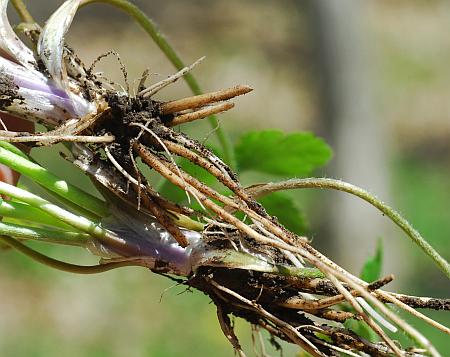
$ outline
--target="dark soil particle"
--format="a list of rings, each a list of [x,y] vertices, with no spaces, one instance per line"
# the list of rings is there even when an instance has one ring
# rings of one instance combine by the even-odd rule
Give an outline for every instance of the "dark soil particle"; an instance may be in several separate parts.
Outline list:
[[[128,124],[135,123],[147,124],[150,130],[154,126],[160,125],[161,123],[158,117],[159,107],[159,103],[155,101],[141,98],[133,98],[126,96],[120,95],[114,92],[110,92],[105,95],[105,99],[109,105],[110,109],[97,123],[95,130],[95,135],[113,134],[116,137],[115,143],[111,148],[111,153],[118,162],[128,171],[131,167],[130,148],[133,139],[138,135],[141,130],[139,127],[131,126]],[[146,136],[143,135],[140,142],[145,141]]]
[[[314,325],[314,322],[303,313],[294,311],[277,305],[276,303],[284,293],[285,289],[284,282],[281,280],[274,279],[274,275],[239,269],[233,269],[204,267],[197,270],[194,276],[186,282],[186,284],[201,291],[210,297],[215,304],[221,307],[226,314],[231,314],[237,317],[242,318],[255,325],[266,326],[273,326],[273,322],[268,317],[267,313],[281,320],[295,328],[301,326]],[[211,283],[209,278],[219,285],[237,293],[244,298],[252,302],[251,306],[224,291],[217,290]],[[279,338],[292,342],[289,336],[277,330],[274,334]],[[305,331],[302,332],[305,337],[311,340],[315,339],[314,331]],[[333,356],[332,351],[324,347],[323,351],[326,355]],[[292,296],[293,291],[289,292]],[[319,346],[320,349],[325,346]]]
[[[424,308],[436,310],[450,310],[450,299],[445,299],[425,298],[419,299],[412,297],[406,296],[402,296],[401,301],[406,304],[412,307],[417,308]]]
[[[227,303],[231,313],[237,316],[249,319],[253,315],[248,309],[244,309],[236,305],[242,305],[242,302],[232,296],[227,296],[227,302],[223,298],[224,295],[218,295],[206,278],[211,278],[217,283],[233,291],[238,292],[241,296],[262,306],[265,310],[282,319],[289,322],[294,326],[298,326],[302,324],[310,324],[313,322],[304,316],[304,314],[294,313],[289,309],[278,307],[274,302],[279,301],[286,293],[284,284],[279,284],[273,280],[274,275],[241,269],[215,268],[205,268],[198,269],[195,275],[188,281],[188,285],[196,288],[202,291],[213,299],[217,303]],[[290,291],[288,295],[292,296],[295,291]],[[261,318],[258,314],[256,317]]]

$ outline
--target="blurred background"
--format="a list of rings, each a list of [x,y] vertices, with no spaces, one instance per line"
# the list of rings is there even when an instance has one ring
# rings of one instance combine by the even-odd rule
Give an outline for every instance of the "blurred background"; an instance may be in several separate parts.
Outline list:
[[[294,131],[311,131],[325,138],[335,152],[332,162],[316,175],[340,178],[368,189],[402,212],[444,257],[450,259],[450,99],[450,38],[450,2],[442,0],[374,1],[343,0],[336,2],[323,0],[309,1],[230,0],[226,1],[135,0],[159,25],[187,64],[206,54],[206,60],[193,71],[205,91],[211,91],[241,83],[253,85],[255,91],[238,100],[236,108],[220,117],[220,124],[235,143],[243,132],[267,128]],[[1,253],[0,268],[0,356],[233,356],[233,350],[222,335],[216,319],[214,307],[205,296],[176,286],[167,279],[137,268],[127,268],[93,276],[71,275],[40,266],[14,251]],[[384,244],[385,261],[383,273],[394,273],[397,281],[390,287],[408,294],[450,297],[448,279],[401,232],[369,205],[344,193],[321,191],[291,193],[309,220],[309,235],[321,250],[357,275],[366,258],[374,254],[377,239],[381,237]],[[147,67],[153,74],[150,81],[156,81],[174,72],[173,68],[143,31],[124,14],[107,5],[91,5],[77,13],[67,40],[88,66],[99,55],[113,49],[120,54],[131,79],[138,78]],[[89,189],[89,181],[60,159],[56,150],[40,149],[33,152],[34,157],[60,175]],[[62,1],[28,1],[30,11],[41,24]],[[76,250],[38,247],[53,256],[83,263],[94,263],[93,258]],[[433,341],[444,355],[448,350],[448,337],[412,319],[412,324]],[[207,122],[193,124],[183,129],[199,140],[215,143]],[[119,64],[111,56],[98,66],[110,80],[122,81]],[[190,94],[186,84],[179,82],[158,95],[163,100],[178,98]],[[250,326],[237,320],[237,333],[251,352]],[[271,180],[275,178],[248,174],[241,178],[245,184]],[[449,313],[429,313],[439,321],[450,326]],[[285,356],[294,355],[297,349],[286,345]]]

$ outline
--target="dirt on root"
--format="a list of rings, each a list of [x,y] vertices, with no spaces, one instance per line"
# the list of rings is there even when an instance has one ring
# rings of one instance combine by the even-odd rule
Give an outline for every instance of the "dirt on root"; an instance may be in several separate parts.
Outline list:
[[[3,71],[0,71],[0,110],[5,110],[5,108],[10,107],[15,100],[24,100],[19,94],[18,89],[19,91],[19,86],[14,83],[14,78],[10,75]]]

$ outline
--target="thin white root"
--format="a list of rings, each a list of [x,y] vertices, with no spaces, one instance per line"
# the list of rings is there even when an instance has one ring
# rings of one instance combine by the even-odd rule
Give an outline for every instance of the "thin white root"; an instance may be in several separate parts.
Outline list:
[[[23,135],[23,133],[17,132],[6,132],[10,134],[8,134],[4,131],[0,131],[0,140],[8,142],[17,143],[35,142],[44,145],[54,144],[60,142],[67,142],[90,143],[110,143],[114,141],[115,137],[110,135],[96,136],[70,135]]]
[[[138,96],[146,97],[150,97],[152,96],[170,84],[174,83],[180,78],[190,71],[205,59],[205,55],[199,59],[189,66],[185,67],[178,72],[159,82],[158,82],[151,86],[139,92]]]
[[[126,179],[134,184],[139,187],[140,186],[145,189],[145,186],[141,184],[124,169],[117,161],[113,156],[110,151],[108,146],[105,146],[104,149],[106,155],[108,159],[113,165]]]

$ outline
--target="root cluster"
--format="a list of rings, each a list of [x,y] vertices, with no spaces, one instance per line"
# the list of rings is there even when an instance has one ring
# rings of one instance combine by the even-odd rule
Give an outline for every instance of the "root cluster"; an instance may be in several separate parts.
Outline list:
[[[235,105],[227,101],[252,89],[247,86],[240,86],[203,95],[163,103],[152,98],[157,92],[187,72],[188,68],[146,89],[142,87],[136,97],[84,86],[97,103],[97,113],[54,129],[46,133],[25,135],[8,132],[7,141],[32,142],[43,145],[64,141],[76,142],[89,148],[93,153],[90,163],[99,162],[110,171],[107,179],[89,168],[89,164],[83,168],[102,189],[134,209],[152,215],[173,236],[182,248],[189,244],[182,230],[188,222],[203,226],[203,239],[210,249],[226,251],[240,251],[264,261],[273,269],[269,272],[227,266],[223,262],[206,260],[197,266],[183,283],[206,293],[216,305],[218,318],[223,331],[240,356],[245,355],[232,328],[229,316],[233,315],[247,320],[253,325],[266,330],[275,337],[298,345],[314,356],[337,356],[344,352],[353,356],[363,352],[373,356],[438,354],[429,341],[384,305],[389,303],[407,311],[449,334],[450,330],[413,309],[415,308],[450,309],[450,301],[401,295],[380,290],[394,278],[388,277],[376,282],[365,282],[348,272],[314,249],[308,240],[287,230],[252,197],[258,196],[258,186],[247,190],[241,186],[236,174],[215,154],[197,141],[176,130],[172,127],[230,109]],[[159,194],[139,169],[139,160],[198,202],[202,210],[198,211],[171,201]],[[224,195],[181,169],[176,163],[180,156],[207,171],[224,187],[232,191],[232,196]],[[350,319],[364,321],[378,336],[379,342],[371,342],[344,327],[342,323]],[[402,329],[418,344],[418,349],[404,349],[386,333],[386,329]],[[237,211],[247,216],[245,222],[237,217]]]
[[[166,103],[137,98],[135,103],[124,105],[117,100],[107,102],[112,109],[94,127],[94,136],[114,135],[116,141],[103,147],[112,165],[130,182],[134,190],[135,207],[149,211],[168,230],[181,246],[186,247],[187,241],[170,212],[184,215],[208,223],[203,232],[205,240],[214,247],[249,251],[254,255],[263,257],[273,265],[295,268],[316,267],[324,276],[310,278],[223,267],[199,266],[185,283],[206,293],[216,305],[221,328],[238,353],[244,355],[230,323],[229,314],[242,318],[267,331],[273,336],[298,345],[314,356],[337,356],[344,350],[363,352],[373,356],[406,355],[421,352],[404,350],[384,332],[386,321],[377,322],[361,303],[362,298],[378,307],[384,308],[386,316],[403,328],[410,328],[381,303],[389,302],[401,307],[436,307],[449,310],[450,301],[406,297],[378,290],[391,281],[391,277],[369,284],[348,273],[313,248],[306,239],[286,230],[275,218],[268,215],[260,204],[240,184],[235,173],[218,157],[194,139],[173,130],[173,126],[182,123],[182,118],[192,119],[209,114],[217,108],[225,108],[232,105],[215,103],[249,91],[249,87],[239,86],[232,89]],[[137,157],[166,179],[183,190],[204,209],[201,213],[186,207],[181,207],[159,195],[140,172],[136,164]],[[225,196],[182,170],[176,163],[176,157],[182,157],[212,174],[223,186],[231,190],[235,196]],[[350,319],[365,321],[378,335],[381,342],[373,343],[344,328],[342,323]],[[236,217],[235,212],[244,212],[250,224]],[[434,324],[439,328],[448,331],[445,327]],[[431,344],[424,344],[432,349]]]

